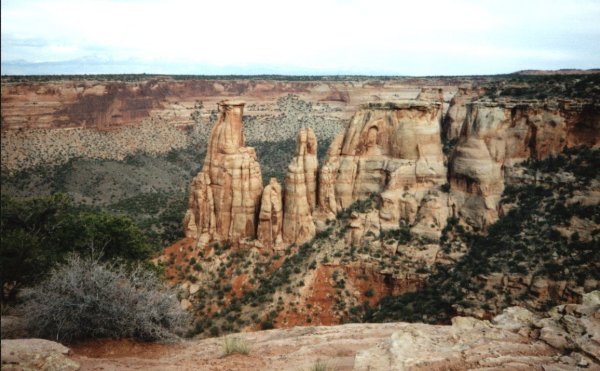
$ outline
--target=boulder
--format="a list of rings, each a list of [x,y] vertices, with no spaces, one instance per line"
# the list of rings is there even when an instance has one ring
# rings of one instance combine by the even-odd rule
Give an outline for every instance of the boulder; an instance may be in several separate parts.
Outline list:
[[[80,370],[80,365],[67,357],[70,351],[69,349],[61,344],[51,341],[42,339],[24,339],[6,340],[2,339],[1,342],[2,353],[1,351],[2,370],[36,370],[57,371]]]

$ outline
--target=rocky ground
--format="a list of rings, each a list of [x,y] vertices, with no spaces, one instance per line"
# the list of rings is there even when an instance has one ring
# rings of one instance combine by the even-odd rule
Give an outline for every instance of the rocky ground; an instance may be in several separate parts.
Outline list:
[[[229,335],[241,339],[249,348],[248,354],[224,354],[224,338],[184,341],[173,344],[138,343],[126,340],[94,341],[71,346],[70,351],[60,344],[38,339],[2,340],[2,369],[11,370],[37,369],[54,370],[116,370],[133,369],[156,370],[387,370],[457,370],[480,369],[543,370],[600,370],[600,292],[596,291],[584,296],[582,304],[572,304],[555,307],[544,318],[519,307],[510,307],[490,321],[483,321],[468,317],[454,317],[451,326],[399,323],[369,324],[349,324],[336,326],[300,327]]]

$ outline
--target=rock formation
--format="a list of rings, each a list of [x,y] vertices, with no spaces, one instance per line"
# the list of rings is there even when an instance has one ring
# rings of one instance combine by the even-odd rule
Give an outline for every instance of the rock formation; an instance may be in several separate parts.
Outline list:
[[[551,310],[548,317],[542,318],[521,307],[510,307],[491,321],[483,321],[468,317],[456,317],[452,319],[452,326],[435,326],[419,324],[408,324],[401,330],[394,333],[389,340],[367,350],[360,351],[355,358],[354,370],[361,370],[482,369],[544,369],[560,370],[584,368],[589,369],[600,369],[600,327],[598,316],[600,308],[600,292],[596,291],[584,296],[582,305],[573,304],[561,305]]]
[[[319,203],[321,216],[332,218],[342,209],[347,208],[354,202],[365,198],[373,193],[381,194],[382,202],[381,212],[382,228],[388,229],[398,228],[401,222],[411,224],[416,220],[419,207],[425,195],[432,189],[446,183],[446,173],[441,146],[440,133],[441,104],[421,101],[406,101],[397,103],[373,104],[367,105],[355,114],[345,133],[340,134],[332,143],[328,153],[328,157],[321,172]],[[436,209],[444,210],[446,200],[442,197],[438,197],[439,205]],[[446,218],[442,218],[441,229],[445,224]]]
[[[444,94],[443,89],[439,88],[422,88],[418,95],[417,94],[416,100],[435,102],[442,104],[443,104],[444,100]]]
[[[513,165],[529,158],[541,159],[561,152],[563,148],[583,144],[593,146],[600,142],[600,110],[597,104],[585,104],[563,101],[542,102],[534,101],[522,101],[516,102],[508,100],[497,102],[479,101],[466,104],[466,119],[462,127],[457,146],[449,162],[449,176],[451,187],[451,203],[454,215],[461,218],[477,228],[484,228],[498,219],[497,206],[504,187],[505,175],[510,172]]]
[[[313,131],[309,128],[304,128],[299,131],[296,153],[289,166],[285,180],[284,191],[284,209],[283,232],[283,240],[287,243],[293,243],[300,244],[309,240],[315,235],[315,226],[312,215],[316,208],[317,184],[317,172],[318,168],[317,153],[317,142]]]
[[[69,358],[70,349],[59,343],[47,340],[30,338],[28,339],[1,340],[1,361],[3,370],[65,370],[63,371],[77,370],[81,367],[79,363]]]
[[[466,105],[479,97],[483,92],[482,90],[463,87],[461,87],[451,100],[448,110],[443,121],[442,132],[445,139],[450,140],[457,139],[460,135],[461,129],[466,119],[467,113]]]
[[[331,139],[354,113],[359,105],[371,101],[374,94],[383,99],[394,99],[400,87],[408,97],[417,94],[423,82],[385,79],[342,81],[325,80],[299,81],[232,79],[175,79],[166,76],[145,78],[140,75],[132,81],[121,81],[103,78],[96,80],[94,76],[81,76],[72,78],[6,77],[1,80],[2,119],[1,126],[2,133],[0,167],[15,172],[40,166],[60,165],[75,157],[122,161],[129,155],[143,153],[155,156],[168,153],[172,150],[205,145],[216,114],[216,104],[224,99],[240,99],[247,102],[243,113],[253,125],[244,129],[247,141],[281,142],[296,136],[299,117],[312,128],[320,139]],[[442,80],[436,80],[432,86],[445,85]]]
[[[208,366],[212,369],[250,371],[257,370],[297,370],[316,369],[316,363],[340,370],[373,371],[412,370],[599,370],[600,336],[598,324],[598,291],[584,296],[584,303],[557,306],[548,315],[540,316],[520,307],[511,307],[488,322],[466,317],[455,317],[451,326],[396,322],[388,323],[355,323],[333,326],[298,327],[239,333],[234,336],[252,344],[251,356],[238,356],[222,357],[222,338],[190,339],[175,346],[114,340],[99,341],[72,345],[72,352],[58,344],[41,347],[35,343],[53,343],[35,339],[2,341],[2,370],[40,369],[40,363],[48,369],[72,370],[79,369],[131,369],[135,368],[169,370],[191,369],[200,364]]]
[[[282,244],[283,211],[282,198],[282,188],[276,178],[271,178],[269,184],[264,188],[262,196],[259,218],[257,236],[263,245],[271,248]]]
[[[200,172],[194,178],[191,185],[188,203],[188,209],[184,218],[184,231],[186,237],[198,240],[201,245],[208,243],[214,234],[216,229],[216,219],[213,195],[210,185],[211,184],[209,175],[205,172]]]
[[[501,158],[496,157],[497,161],[492,157],[484,141],[476,138],[470,138],[463,141],[456,149],[451,160],[450,171],[450,179],[452,199],[451,203],[453,216],[461,218],[471,225],[482,228],[494,222],[498,217],[496,209],[504,187]]]
[[[245,147],[245,142],[242,125],[244,103],[237,103],[224,101],[218,104],[219,112],[218,122],[212,129],[203,169],[195,178],[192,185],[185,227],[186,237],[196,238],[200,245],[214,240],[218,241],[227,240],[236,242],[243,238],[255,236],[257,224],[256,218],[263,188],[260,167],[253,148]]]

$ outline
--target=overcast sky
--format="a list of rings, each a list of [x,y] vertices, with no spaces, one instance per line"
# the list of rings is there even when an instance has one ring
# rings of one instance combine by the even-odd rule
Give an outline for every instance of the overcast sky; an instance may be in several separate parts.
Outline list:
[[[376,0],[301,0],[292,1],[234,0],[221,1],[162,0],[1,0],[1,44],[2,74],[69,73],[142,73],[239,74],[325,74],[442,75],[507,73],[523,69],[600,68],[600,0],[453,0],[380,1]]]

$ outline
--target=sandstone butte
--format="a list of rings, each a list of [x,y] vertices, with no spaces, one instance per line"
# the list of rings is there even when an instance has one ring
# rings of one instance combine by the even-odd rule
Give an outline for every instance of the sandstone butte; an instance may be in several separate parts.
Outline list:
[[[507,176],[519,176],[511,173],[513,165],[529,158],[540,159],[559,152],[566,146],[584,145],[595,146],[600,142],[600,111],[595,106],[562,101],[552,103],[472,100],[481,92],[461,91],[452,101],[444,122],[441,92],[422,91],[418,100],[364,104],[353,116],[345,129],[333,139],[323,164],[319,169],[317,158],[317,139],[311,128],[302,128],[298,134],[295,154],[289,166],[283,187],[274,179],[263,189],[260,167],[254,149],[245,146],[243,126],[243,103],[224,101],[218,104],[219,112],[218,121],[211,133],[203,169],[193,179],[184,223],[185,235],[197,241],[197,247],[221,241],[261,248],[280,248],[292,244],[299,245],[309,240],[341,211],[350,207],[354,202],[373,196],[378,200],[379,213],[363,217],[352,214],[350,242],[359,242],[368,231],[377,235],[383,231],[408,226],[413,233],[436,240],[450,216],[479,229],[484,229],[498,218],[498,206]],[[445,122],[450,128],[445,134],[457,139],[456,148],[448,158],[442,151],[441,132]]]

